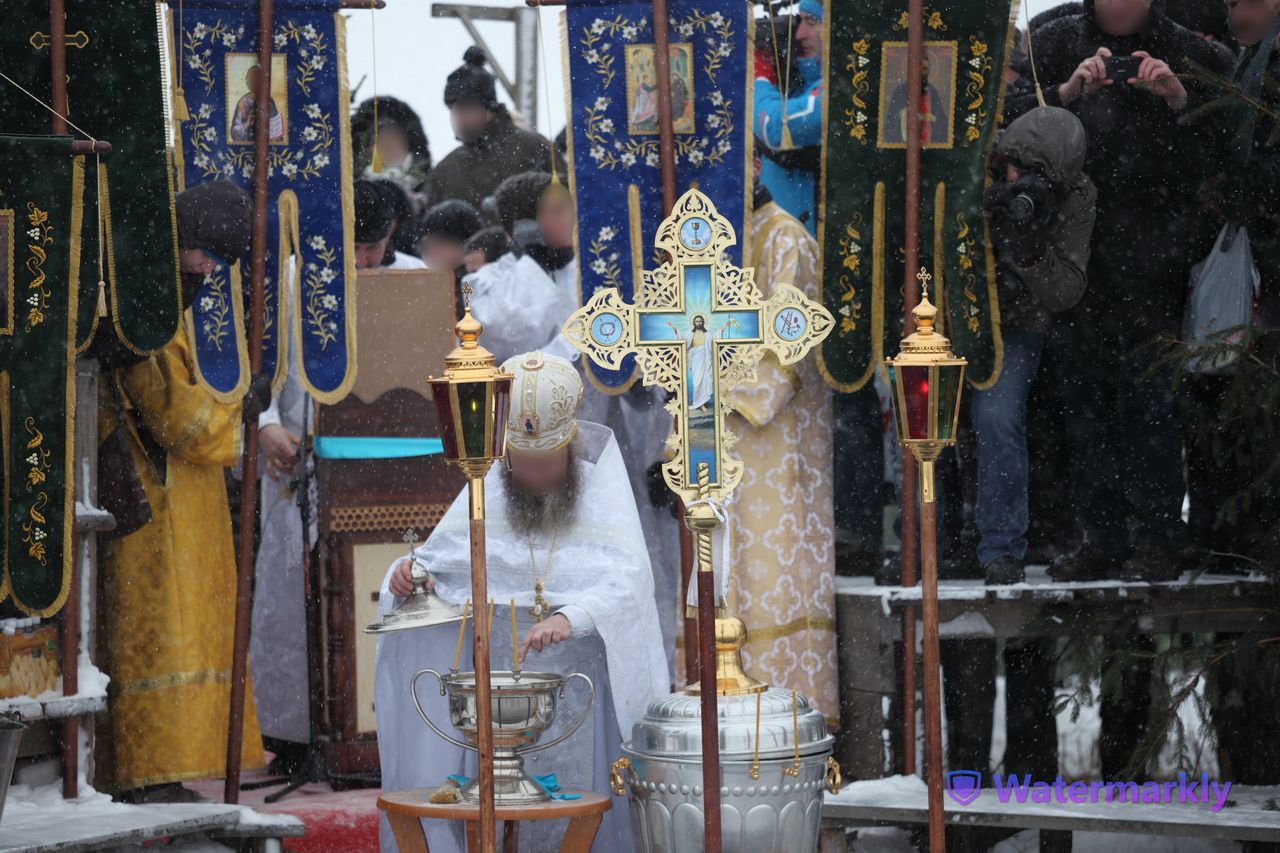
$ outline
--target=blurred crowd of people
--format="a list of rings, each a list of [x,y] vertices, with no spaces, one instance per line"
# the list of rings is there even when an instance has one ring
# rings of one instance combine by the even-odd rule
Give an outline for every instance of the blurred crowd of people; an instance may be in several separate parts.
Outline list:
[[[941,466],[943,579],[982,578],[989,583],[1020,583],[1028,563],[1047,563],[1055,580],[1169,580],[1189,569],[1246,570],[1274,540],[1280,507],[1270,443],[1258,439],[1224,449],[1223,439],[1255,428],[1226,403],[1239,372],[1190,370],[1153,342],[1183,338],[1188,288],[1200,263],[1229,236],[1246,235],[1260,279],[1248,358],[1274,386],[1277,346],[1265,332],[1280,323],[1280,44],[1280,0],[1084,0],[1033,17],[1006,69],[1005,126],[991,156],[985,207],[997,268],[1003,367],[994,386],[966,395],[966,429]],[[405,102],[385,95],[361,104],[352,117],[357,267],[428,268],[454,272],[460,312],[464,283],[498,361],[534,349],[577,358],[558,331],[579,302],[572,202],[563,147],[529,129],[501,103],[483,51],[472,47],[448,78],[443,99],[459,146],[435,163],[421,121]],[[166,514],[228,515],[224,508],[183,504],[177,483],[206,479],[238,456],[237,406],[174,395],[198,393],[181,334],[163,358],[115,366],[108,422],[125,428],[156,519],[105,549],[108,574],[152,564],[128,550],[139,546],[177,566],[176,547],[213,553],[206,544],[174,537],[217,537],[220,568],[204,573],[214,590],[171,585],[174,615],[232,600],[230,526],[170,522],[180,534],[159,527]],[[804,0],[761,37],[792,45],[783,70],[758,48],[753,122],[757,140],[756,228],[786,230],[795,268],[816,276],[825,44],[823,3]],[[896,583],[892,514],[897,449],[886,437],[887,388],[872,382],[858,392],[830,394],[830,432],[835,572]],[[638,386],[582,415],[613,426],[628,462],[642,518],[672,514],[655,474],[667,417],[660,395]],[[240,193],[198,194],[179,203],[179,233],[191,298],[217,257],[240,257],[248,247],[248,200]],[[172,755],[189,747],[153,738],[135,764],[118,757],[103,785],[142,800],[182,798],[176,783],[219,769],[217,747],[184,763]],[[191,633],[191,626],[151,624],[140,635],[120,605],[105,617],[114,677],[135,663],[139,720],[168,701],[145,693],[164,681],[166,664],[138,639]],[[301,397],[272,399],[254,384],[266,480],[285,480],[299,459]],[[664,622],[677,612],[674,544],[649,542]],[[1047,676],[1022,677],[1030,693],[1007,704],[1039,714],[1017,729],[1030,739],[1046,738]],[[284,771],[301,759],[306,715],[269,732]],[[210,708],[207,729],[216,731],[225,682],[212,677],[183,688]],[[141,724],[115,699],[115,744],[126,750]],[[1006,667],[1042,673],[1047,655],[1029,652]],[[1253,489],[1248,513],[1222,512],[1246,487]],[[1043,757],[1046,744],[1013,744],[1009,753]],[[251,727],[244,760],[261,757]],[[305,706],[305,688],[290,687],[287,695]],[[201,666],[215,675],[226,668],[221,658]],[[229,630],[230,620],[216,620],[201,631]],[[820,555],[814,577],[830,572]],[[827,407],[825,387],[811,405]]]

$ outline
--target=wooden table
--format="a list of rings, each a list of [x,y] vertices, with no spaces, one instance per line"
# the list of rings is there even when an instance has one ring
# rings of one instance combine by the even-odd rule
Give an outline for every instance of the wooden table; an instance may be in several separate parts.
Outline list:
[[[518,839],[518,821],[569,819],[569,824],[560,848],[561,853],[588,853],[605,812],[611,808],[611,798],[603,794],[586,791],[569,791],[581,795],[577,800],[557,800],[524,806],[497,806],[497,819],[504,822],[503,853],[516,853]],[[383,794],[378,800],[379,809],[385,812],[401,853],[430,853],[421,819],[466,820],[467,849],[475,853],[479,851],[477,824],[479,813],[478,805],[465,803],[437,804],[427,802],[434,788],[420,788]]]

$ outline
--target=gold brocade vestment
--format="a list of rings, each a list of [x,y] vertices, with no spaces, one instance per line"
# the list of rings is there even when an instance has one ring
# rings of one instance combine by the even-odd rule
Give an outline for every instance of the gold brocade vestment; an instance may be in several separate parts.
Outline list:
[[[190,368],[190,349],[184,329],[153,359],[118,372],[125,401],[132,454],[151,506],[152,521],[132,534],[106,543],[101,561],[99,635],[100,664],[111,680],[108,692],[108,713],[98,720],[97,786],[112,791],[222,775],[225,768],[236,586],[235,556],[223,469],[240,460],[241,404],[220,404],[196,383]],[[264,759],[251,688],[247,693],[242,759],[245,767],[260,767]],[[139,422],[165,451],[164,478],[138,440]],[[106,437],[119,424],[113,406],[104,406],[101,435]]]
[[[745,473],[732,501],[731,609],[744,621],[749,631],[743,661],[751,674],[777,687],[792,688],[809,698],[834,727],[839,717],[835,622],[832,468],[832,407],[829,391],[819,375],[813,357],[783,368],[772,353],[766,353],[758,366],[758,382],[743,384],[733,391],[734,410],[725,424],[741,438],[734,449],[743,460]],[[751,263],[759,289],[767,299],[779,284],[791,284],[818,300],[817,243],[801,223],[772,201],[754,211],[751,222]]]

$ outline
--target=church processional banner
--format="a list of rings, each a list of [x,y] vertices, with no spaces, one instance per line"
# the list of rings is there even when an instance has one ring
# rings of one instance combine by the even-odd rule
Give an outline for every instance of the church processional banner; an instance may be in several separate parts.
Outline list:
[[[820,368],[830,384],[842,390],[860,389],[896,348],[902,332],[904,263],[902,251],[905,200],[907,12],[906,0],[829,0],[828,75],[823,182],[823,301],[838,323],[820,350]],[[994,266],[982,209],[987,161],[1002,111],[1003,73],[1013,33],[1017,4],[936,0],[925,5],[922,111],[922,166],[919,261],[934,277],[940,324],[957,354],[969,360],[968,374],[976,387],[990,387],[998,376],[1002,355]]]
[[[68,117],[83,133],[111,143],[112,151],[102,157],[103,227],[108,239],[105,260],[106,301],[119,338],[138,354],[157,351],[170,341],[178,328],[180,301],[175,223],[172,210],[173,189],[168,157],[160,34],[155,0],[65,0]],[[48,0],[6,0],[0,47],[5,73],[43,102],[52,104]],[[78,351],[86,350],[98,325],[98,270],[94,217],[84,235],[77,330]],[[5,133],[48,134],[51,114],[39,103],[12,85],[0,81],[0,113]],[[92,189],[97,185],[94,157],[85,161],[87,185]]]
[[[663,218],[651,3],[569,0],[564,20],[570,97],[569,108],[571,183],[577,205],[581,303],[603,288],[616,288],[624,301],[633,301],[642,270],[662,263],[653,250],[656,229]],[[669,5],[669,49],[677,196],[696,185],[735,226],[739,244],[728,251],[731,262],[741,264],[748,236],[744,227],[751,197],[750,81],[753,22],[750,4],[741,0],[674,0]],[[637,378],[634,356],[627,356],[617,371],[591,363],[589,376],[604,391],[620,394]]]
[[[73,565],[72,535],[75,522],[72,483],[75,393],[75,341],[81,228],[84,216],[84,173],[82,157],[71,157],[70,137],[0,136],[0,442],[4,516],[3,569],[0,578],[0,601],[11,599],[25,613],[44,617],[58,612],[67,596]]]
[[[337,0],[276,0],[270,74],[268,246],[262,367],[278,391],[287,373],[288,358],[296,358],[303,386],[321,403],[334,403],[347,394],[355,374],[353,222],[345,32]],[[174,58],[189,118],[175,118],[175,132],[180,144],[178,163],[183,188],[224,178],[251,190],[254,167],[255,94],[258,76],[256,0],[185,0],[181,16],[171,13]],[[239,398],[250,381],[241,294],[248,284],[248,259],[225,259],[207,280],[190,311],[188,332],[196,354],[198,376],[219,398]],[[299,352],[288,353],[290,336],[281,328],[282,304],[296,307],[289,313]]]

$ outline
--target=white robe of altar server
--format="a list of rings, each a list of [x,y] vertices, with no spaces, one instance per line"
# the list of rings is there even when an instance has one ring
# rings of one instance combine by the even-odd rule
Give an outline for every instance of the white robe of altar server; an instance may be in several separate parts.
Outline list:
[[[309,741],[308,661],[306,652],[302,525],[297,493],[287,476],[275,482],[266,473],[265,460],[260,458],[260,541],[255,563],[255,589],[250,638],[250,661],[259,722],[264,736],[300,743]],[[284,305],[280,327],[288,329],[289,346],[283,354],[288,368],[282,387],[273,393],[270,407],[259,415],[259,429],[275,424],[303,438],[305,409],[309,399],[299,379],[297,338],[292,316],[293,294],[290,286],[282,289]],[[382,268],[398,270],[426,269],[426,265],[416,257],[395,251],[393,262]],[[316,542],[316,517],[313,480],[312,520],[310,542]],[[292,276],[293,266],[290,258],[287,278]]]
[[[484,327],[481,343],[494,354],[498,364],[517,354],[538,350],[575,362],[585,381],[579,418],[611,427],[625,462],[653,567],[656,600],[669,670],[674,673],[675,637],[682,624],[678,603],[680,576],[678,523],[668,509],[652,506],[646,474],[650,465],[662,458],[664,443],[672,428],[672,418],[665,410],[665,394],[657,387],[646,387],[638,380],[629,391],[616,395],[601,391],[592,383],[579,353],[560,332],[569,315],[580,306],[577,260],[549,274],[531,258],[508,253],[465,278],[472,289],[472,314]]]
[[[574,629],[571,638],[540,653],[531,651],[523,666],[529,671],[584,672],[595,684],[596,695],[586,723],[567,741],[547,751],[526,754],[526,768],[534,774],[556,773],[561,786],[607,792],[609,767],[651,701],[668,693],[668,675],[654,599],[652,570],[625,466],[611,430],[580,420],[574,449],[582,477],[575,519],[557,535],[553,552],[548,536],[534,536],[534,556],[551,611],[565,613]],[[408,690],[415,672],[429,666],[444,673],[453,663],[458,626],[447,625],[380,636],[374,681],[384,790],[437,786],[451,773],[474,774],[475,758],[435,736],[418,716]],[[512,528],[506,517],[506,493],[498,463],[485,477],[488,595],[497,602],[491,636],[491,665],[494,670],[510,669],[512,650],[510,601],[514,598],[521,639],[530,626],[535,580],[528,537]],[[436,591],[451,603],[462,604],[470,595],[469,503],[464,491],[417,553],[436,579]],[[598,853],[632,850],[629,808],[624,798],[616,798],[591,848]],[[563,825],[524,823],[520,833],[522,851],[556,850]],[[585,689],[578,681],[570,684],[553,727],[543,737],[548,741],[585,710]],[[462,850],[460,829],[435,821],[425,822],[432,853]],[[419,697],[437,725],[449,730],[447,708],[433,678],[426,676],[420,684]],[[380,608],[386,613],[397,603],[384,581]],[[382,850],[396,850],[385,819],[382,825]],[[465,640],[461,669],[470,669],[470,636]]]

